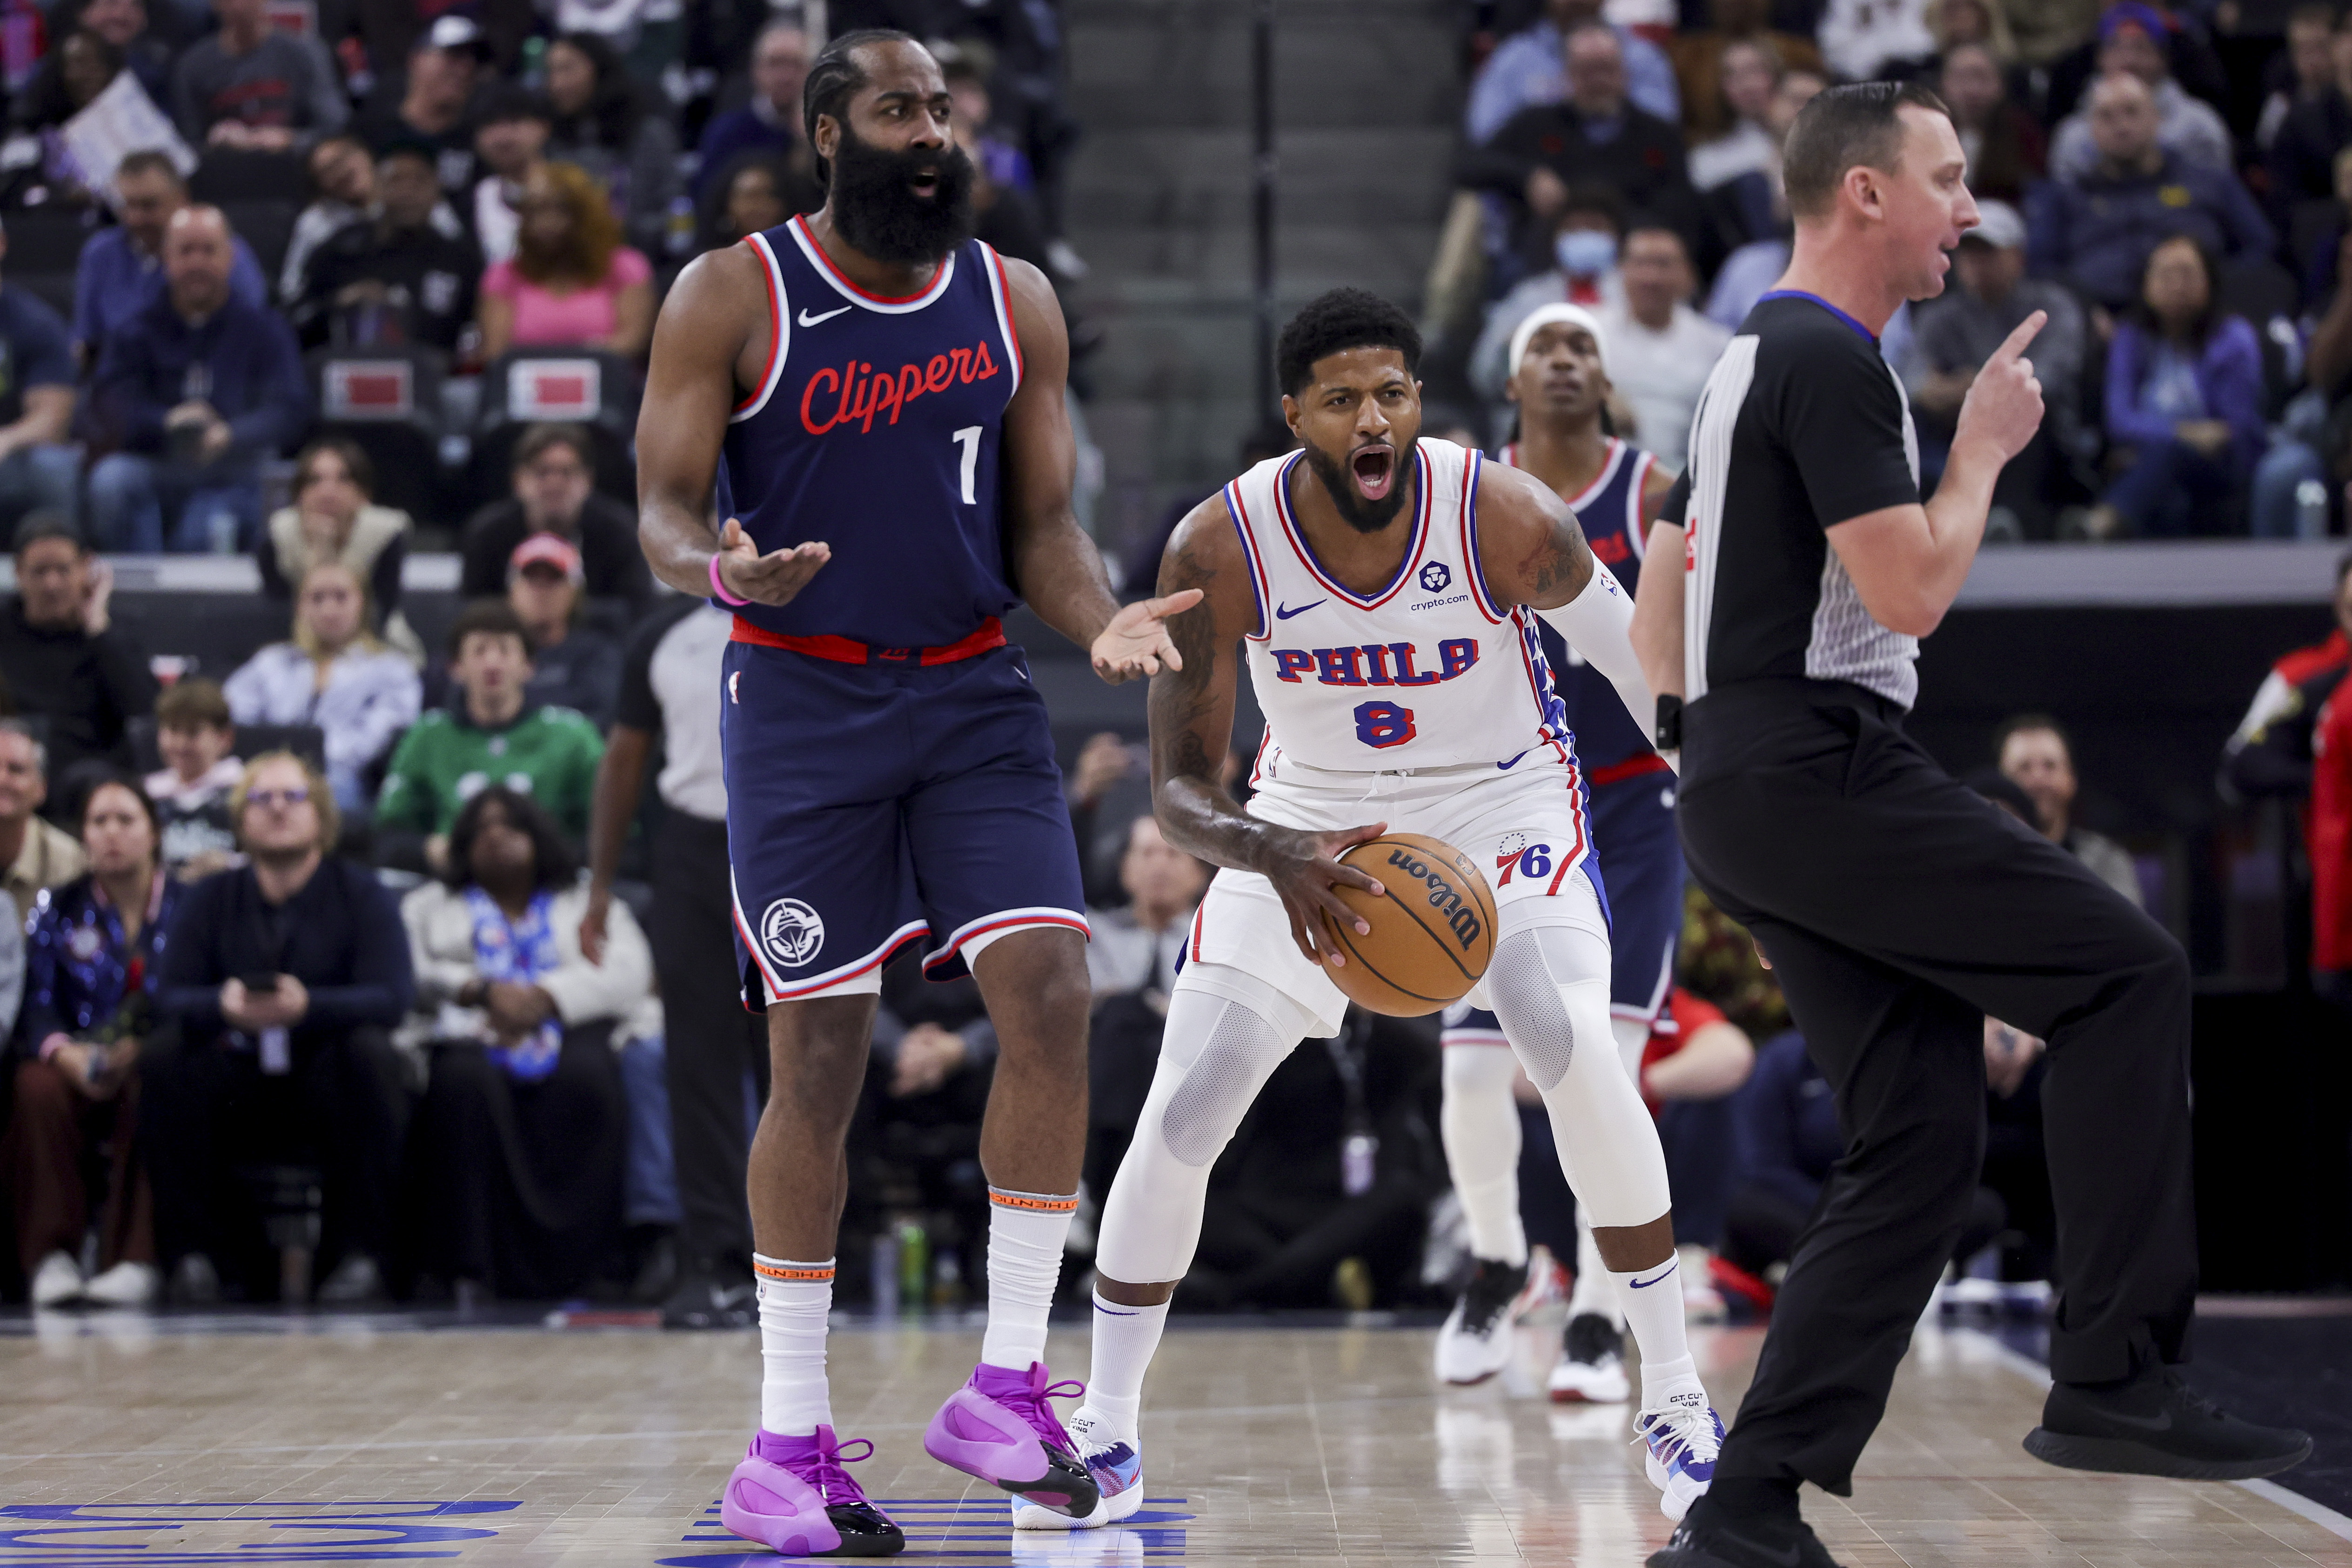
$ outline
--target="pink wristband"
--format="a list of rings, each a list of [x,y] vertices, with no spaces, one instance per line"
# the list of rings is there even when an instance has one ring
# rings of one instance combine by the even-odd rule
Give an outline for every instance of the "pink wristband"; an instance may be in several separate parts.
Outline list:
[[[751,601],[733,595],[724,584],[720,571],[720,556],[715,552],[709,559],[709,577],[714,595],[722,603],[730,606],[738,607],[749,605]]]

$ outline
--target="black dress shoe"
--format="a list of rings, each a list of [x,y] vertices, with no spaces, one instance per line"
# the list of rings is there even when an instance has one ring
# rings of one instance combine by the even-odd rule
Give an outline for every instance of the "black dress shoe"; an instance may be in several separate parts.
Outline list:
[[[2062,1468],[2202,1480],[2248,1479],[2272,1475],[2303,1462],[2313,1452],[2312,1437],[2299,1430],[2259,1426],[2227,1414],[2187,1386],[2176,1369],[2153,1369],[2122,1384],[2094,1385],[2053,1384],[2046,1401],[2042,1423],[2023,1439],[2028,1453]]]
[[[1698,1500],[1663,1548],[1646,1559],[1647,1568],[1840,1568],[1821,1542],[1801,1519],[1744,1518],[1718,1519],[1721,1510],[1708,1510],[1706,1497]]]

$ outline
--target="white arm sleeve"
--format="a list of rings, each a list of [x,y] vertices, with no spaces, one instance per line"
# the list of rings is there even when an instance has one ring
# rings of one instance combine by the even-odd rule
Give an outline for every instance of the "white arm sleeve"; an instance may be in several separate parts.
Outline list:
[[[1633,601],[1602,562],[1593,561],[1593,575],[1578,597],[1563,607],[1538,610],[1538,614],[1565,638],[1577,654],[1598,669],[1611,682],[1645,738],[1656,733],[1656,704],[1629,639]]]

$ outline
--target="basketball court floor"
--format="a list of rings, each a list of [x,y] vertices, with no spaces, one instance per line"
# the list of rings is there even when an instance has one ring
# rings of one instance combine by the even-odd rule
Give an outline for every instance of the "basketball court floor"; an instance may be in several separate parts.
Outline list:
[[[459,1568],[741,1568],[776,1560],[720,1531],[715,1496],[749,1432],[759,1362],[754,1334],[687,1336],[527,1321],[489,1329],[325,1316],[208,1320],[45,1317],[0,1342],[0,1568],[211,1568],[215,1565],[431,1563]],[[1147,1504],[1129,1527],[1072,1536],[1011,1531],[1004,1500],[929,1461],[919,1447],[924,1422],[977,1354],[978,1331],[960,1324],[848,1327],[833,1341],[837,1426],[878,1446],[856,1474],[907,1527],[906,1563],[928,1567],[1500,1563],[1635,1565],[1669,1533],[1639,1468],[1624,1408],[1553,1407],[1538,1393],[1554,1329],[1521,1329],[1523,1365],[1481,1388],[1439,1391],[1429,1381],[1430,1330],[1377,1325],[1174,1327],[1155,1366],[1145,1422]],[[1832,1551],[1853,1567],[2352,1568],[2352,1521],[2281,1488],[2149,1482],[2051,1470],[2019,1449],[2042,1397],[2034,1363],[1979,1331],[1923,1330],[1849,1502],[1808,1491],[1807,1510]],[[1697,1353],[1719,1406],[1735,1406],[1761,1337],[1756,1330],[1699,1330]],[[1061,1368],[1084,1371],[1083,1338],[1056,1329],[1053,1353]]]

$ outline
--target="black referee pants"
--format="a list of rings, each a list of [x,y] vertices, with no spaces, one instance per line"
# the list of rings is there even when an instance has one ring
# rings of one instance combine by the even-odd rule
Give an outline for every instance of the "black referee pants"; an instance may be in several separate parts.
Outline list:
[[[688,1264],[723,1264],[730,1273],[750,1274],[752,1242],[747,1194],[748,1134],[745,1082],[749,1073],[763,1096],[768,1078],[765,1015],[744,1008],[731,918],[726,825],[673,808],[665,814],[655,837],[650,872],[654,910],[649,936],[665,1014],[665,1057],[685,1251]]]
[[[2054,846],[1956,783],[1901,731],[1897,707],[1843,682],[1748,682],[1695,700],[1685,712],[1679,826],[1690,870],[1718,905],[1759,939],[1835,1099],[1847,1147],[1792,1258],[1753,1381],[1722,1454],[1717,1475],[1810,1481],[1844,1496],[1914,1328],[1959,1236],[1979,1176],[1986,1135],[1981,1020],[1990,1014],[2049,1041],[2043,1105],[2063,1284],[2052,1331],[2051,1369],[2063,1382],[2119,1380],[2146,1364],[2183,1360],[2196,1284],[2188,1071],[2189,988],[2185,955],[2168,933]]]

